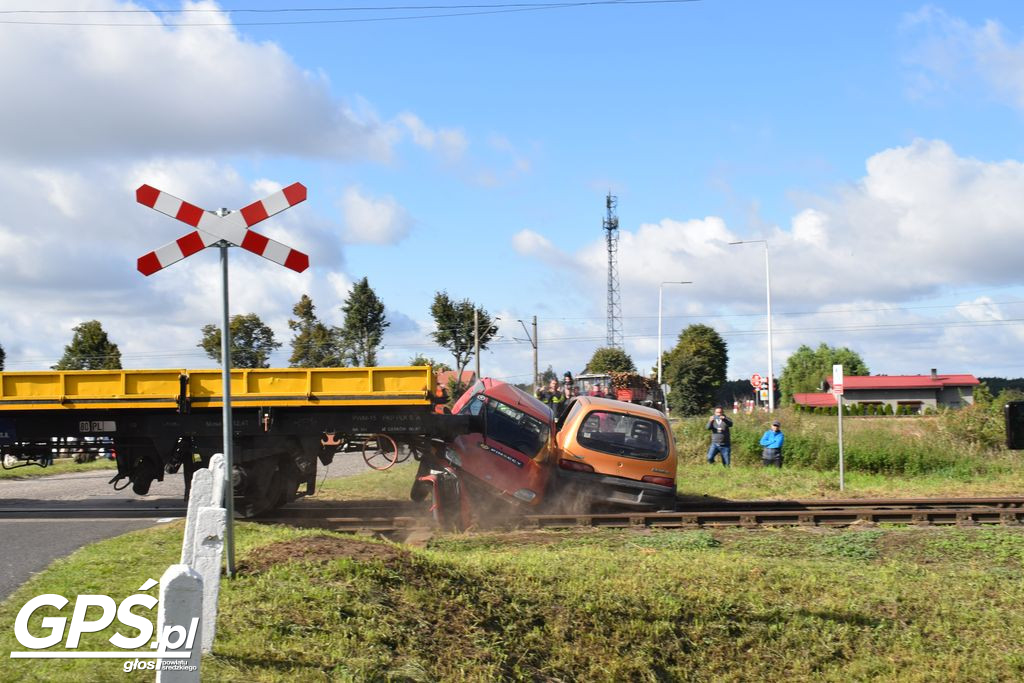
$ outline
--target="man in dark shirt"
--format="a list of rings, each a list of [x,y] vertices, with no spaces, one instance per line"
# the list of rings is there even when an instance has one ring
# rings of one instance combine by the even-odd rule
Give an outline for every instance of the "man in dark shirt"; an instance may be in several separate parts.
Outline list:
[[[716,453],[720,455],[723,466],[730,467],[730,453],[731,447],[730,432],[733,422],[724,415],[722,407],[716,407],[713,415],[705,427],[712,432],[711,443],[707,455],[707,460],[710,465],[714,463]]]

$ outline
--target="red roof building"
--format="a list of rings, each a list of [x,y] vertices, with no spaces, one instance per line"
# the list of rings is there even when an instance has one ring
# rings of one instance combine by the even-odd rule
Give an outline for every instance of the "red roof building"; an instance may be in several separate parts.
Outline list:
[[[905,412],[921,413],[930,408],[934,409],[941,407],[957,408],[973,403],[973,387],[981,384],[977,378],[969,374],[939,374],[933,369],[929,375],[901,375],[845,376],[843,383],[844,392],[843,399],[844,404],[876,405],[881,407],[889,403],[894,411],[902,406]],[[836,405],[836,399],[831,393],[833,379],[829,376],[823,380],[823,393],[794,394],[794,400],[797,404],[809,407],[826,407]]]

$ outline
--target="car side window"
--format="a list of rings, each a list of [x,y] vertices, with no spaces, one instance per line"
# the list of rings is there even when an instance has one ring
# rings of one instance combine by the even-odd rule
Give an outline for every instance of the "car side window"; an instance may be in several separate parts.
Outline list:
[[[569,409],[564,411],[557,421],[555,427],[555,433],[559,432],[565,424],[572,421],[572,419],[580,410],[581,405],[579,400],[573,399],[569,405]]]
[[[484,401],[482,395],[478,394],[471,399],[463,408],[459,413],[464,415],[466,414],[476,416],[480,415],[484,405]]]

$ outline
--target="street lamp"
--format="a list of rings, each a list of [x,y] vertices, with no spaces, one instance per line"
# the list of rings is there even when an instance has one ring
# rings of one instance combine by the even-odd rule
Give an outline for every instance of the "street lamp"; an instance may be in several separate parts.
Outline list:
[[[657,389],[662,388],[662,295],[666,285],[690,285],[694,284],[687,280],[681,281],[671,281],[663,283],[657,286]],[[666,395],[665,404],[666,413],[668,414],[669,406],[669,399]]]
[[[772,328],[771,305],[770,276],[768,240],[742,240],[728,243],[731,245],[737,245],[755,243],[763,243],[765,251],[765,259],[766,281],[768,345],[768,390],[769,412],[774,412],[774,386],[773,363]]]

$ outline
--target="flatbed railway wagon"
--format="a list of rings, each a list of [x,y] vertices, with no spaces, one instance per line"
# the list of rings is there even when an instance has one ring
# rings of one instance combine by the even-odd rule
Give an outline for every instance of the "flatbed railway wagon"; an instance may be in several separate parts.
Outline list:
[[[435,379],[430,367],[420,367],[236,369],[231,372],[235,509],[241,516],[254,516],[315,491],[318,462],[327,466],[337,453],[381,448],[384,459],[397,459],[399,447],[416,455],[468,431],[472,418],[435,412]],[[114,450],[118,472],[110,481],[119,490],[131,485],[135,494],[148,494],[152,483],[181,470],[188,488],[193,471],[207,465],[210,456],[223,450],[222,415],[222,371],[167,369],[40,372],[0,372],[0,459],[5,467],[48,463],[56,446],[73,441],[77,447]]]

